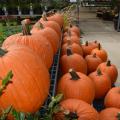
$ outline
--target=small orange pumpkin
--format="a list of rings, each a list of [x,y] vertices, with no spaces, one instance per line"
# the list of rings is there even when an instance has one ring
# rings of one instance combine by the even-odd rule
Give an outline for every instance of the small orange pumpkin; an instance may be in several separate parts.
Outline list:
[[[120,109],[120,101],[119,103],[120,99],[120,87],[113,87],[107,94],[105,97],[104,103],[105,107],[115,107]]]
[[[103,61],[104,63],[106,61],[108,56],[106,51],[103,49],[102,50],[101,46],[99,42],[98,48],[93,49],[91,52],[91,54],[97,53],[95,54],[100,57]]]
[[[106,73],[101,72],[99,68],[98,70],[90,74],[89,75],[89,76],[94,83],[95,85],[95,97],[96,99],[103,98],[110,89],[111,87],[111,81],[109,77]]]
[[[73,119],[77,120],[75,119],[80,120],[99,120],[99,116],[96,110],[91,106],[85,102],[81,100],[72,99],[68,99],[63,101],[60,103],[60,106],[63,111],[64,112],[58,113],[57,113],[54,115],[54,119],[52,120],[65,120],[65,116],[66,114],[69,119],[70,120],[75,120]]]
[[[69,72],[70,73],[67,73],[64,75],[63,76],[59,81],[58,85],[57,90],[58,93],[62,93],[64,97],[64,99],[73,98],[82,100],[90,104],[91,104],[94,98],[95,92],[94,84],[89,77],[88,77],[82,73],[78,72],[73,71],[75,70],[70,69]]]
[[[70,34],[71,38],[73,36],[75,36],[79,38],[75,32],[70,32],[71,36]],[[63,35],[63,37],[68,37],[69,36],[68,32],[65,32]]]
[[[80,31],[78,27],[74,25],[70,24],[70,30],[76,33],[79,38],[80,36]]]
[[[99,120],[119,120],[120,118],[120,109],[115,108],[113,107],[109,108],[107,108],[101,111],[99,115]]]
[[[85,73],[83,74],[87,74],[87,64],[83,57],[81,55],[74,53],[73,54],[70,48],[67,48],[67,54],[62,56],[60,60],[61,69],[63,74],[67,73],[70,68],[72,68],[77,71],[80,72]]]
[[[115,83],[116,79],[117,81],[118,71],[115,65],[110,63],[112,62],[109,60],[108,61],[103,63],[98,66],[98,69],[102,70],[101,71],[106,73],[110,76],[112,84]]]
[[[62,46],[62,53],[61,51],[62,55],[68,54],[67,53],[67,48],[70,47],[73,53],[76,53],[82,56],[83,56],[83,51],[81,47],[77,44],[75,43],[71,43],[70,39],[68,42],[69,43],[67,43]]]
[[[96,48],[98,47],[93,43],[86,41],[85,45],[82,45],[84,56],[84,57],[91,54],[91,51]]]
[[[97,69],[98,65],[102,63],[101,57],[100,59],[97,55],[96,57],[96,54],[92,54],[94,55],[88,55],[85,57],[86,63],[87,61],[88,74],[95,71]]]
[[[75,43],[79,45],[80,45],[80,39],[76,36],[66,36],[68,37],[64,37],[63,40],[63,44],[67,43],[68,39],[69,41],[70,39],[71,43]]]

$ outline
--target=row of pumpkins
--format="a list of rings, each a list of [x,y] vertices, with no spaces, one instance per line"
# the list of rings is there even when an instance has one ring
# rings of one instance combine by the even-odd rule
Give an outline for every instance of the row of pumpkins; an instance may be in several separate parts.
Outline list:
[[[12,70],[13,75],[12,82],[9,83],[5,89],[0,97],[0,108],[5,109],[12,105],[13,108],[18,111],[28,113],[33,113],[37,111],[41,108],[49,94],[50,82],[49,68],[51,67],[53,60],[53,58],[57,51],[58,50],[61,38],[61,34],[62,34],[61,30],[64,22],[63,17],[60,13],[54,13],[56,14],[51,14],[51,16],[46,16],[44,13],[43,15],[33,26],[31,30],[29,26],[31,22],[29,19],[26,19],[21,22],[22,26],[22,33],[14,34],[10,36],[5,40],[4,41],[0,50],[0,84],[2,87],[2,80],[6,75],[8,72]]]
[[[62,93],[63,95],[63,99],[61,103],[60,102],[61,107],[64,111],[61,115],[61,112],[60,112],[56,114],[55,120],[64,120],[66,111],[67,109],[67,115],[69,112],[69,116],[71,119],[86,120],[120,120],[120,101],[119,103],[120,97],[120,87],[112,87],[116,81],[118,76],[118,71],[115,65],[111,63],[111,62],[108,58],[108,54],[106,50],[102,48],[101,44],[96,41],[88,42],[88,40],[85,44],[81,44],[79,28],[71,25],[67,27],[66,27],[64,31],[62,45],[61,51],[60,66],[62,74],[62,77],[59,79],[57,87],[57,93]],[[100,112],[98,113],[91,105],[93,102],[93,100],[101,99],[104,98],[104,104],[106,108]]]
[[[9,83],[3,93],[0,97],[0,108],[4,109],[12,105],[17,111],[28,113],[28,112],[32,113],[37,111],[42,106],[46,99],[49,93],[50,83],[50,76],[48,71],[51,66],[53,61],[53,57],[56,53],[60,45],[60,39],[62,34],[61,30],[64,23],[63,17],[60,13],[56,13],[46,17],[46,14],[43,14],[42,18],[34,24],[30,32],[29,28],[30,20],[26,19],[22,21],[22,25],[23,33],[16,34],[10,36],[4,41],[0,50],[0,79],[2,80],[11,69],[13,73],[12,83]],[[119,100],[117,102],[116,99],[119,99],[119,95],[120,87],[111,88],[117,78],[117,68],[107,60],[108,58],[107,52],[105,51],[97,41],[92,42],[88,42],[84,45],[80,45],[80,34],[79,30],[77,26],[70,25],[64,29],[62,49],[60,62],[61,70],[63,75],[58,82],[57,93],[62,93],[64,96],[62,101],[60,104],[62,109],[69,111],[71,119],[86,120],[119,120],[120,118],[119,112],[120,112]],[[105,106],[111,108],[107,108],[98,114],[98,112],[90,105],[94,99],[98,99],[105,96]],[[60,112],[55,114],[54,117],[55,120],[64,120],[64,114]],[[0,86],[2,83],[0,81]]]

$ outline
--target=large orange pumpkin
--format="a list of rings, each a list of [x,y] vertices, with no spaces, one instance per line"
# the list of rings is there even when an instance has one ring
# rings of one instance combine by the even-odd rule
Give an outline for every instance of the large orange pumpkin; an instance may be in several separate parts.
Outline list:
[[[60,106],[63,111],[63,112],[56,113],[53,120],[66,120],[65,117],[66,114],[68,118],[69,116],[69,119],[67,120],[99,120],[99,116],[96,110],[91,106],[85,102],[81,100],[72,99],[68,99],[63,101],[60,103]]]
[[[37,23],[33,28],[31,31],[32,34],[38,34],[42,35],[48,39],[52,46],[54,53],[55,54],[56,54],[59,44],[59,36],[58,35],[52,28],[48,27],[43,27],[45,26],[41,23]]]
[[[96,99],[103,98],[110,89],[111,87],[111,81],[109,77],[106,73],[101,72],[99,68],[98,70],[90,74],[89,75],[90,79],[91,77],[91,81],[92,79],[95,85],[95,97]]]
[[[27,32],[26,29],[23,28],[24,32],[23,30],[23,34],[20,34],[12,35],[9,37],[4,41],[2,46],[4,47],[6,46],[10,46],[12,44],[20,44],[25,45],[30,48],[41,57],[41,58],[44,62],[48,69],[49,68],[50,68],[52,64],[53,60],[53,51],[52,47],[50,43],[46,38],[41,35],[31,35],[27,33],[25,32]]]
[[[96,57],[96,54],[92,55],[88,55],[85,57],[86,63],[87,61],[88,74],[95,71],[97,69],[98,65],[102,63],[101,57],[100,59],[97,55]]]
[[[117,80],[118,75],[118,71],[115,65],[110,63],[112,62],[109,60],[108,61],[103,63],[98,66],[98,69],[102,70],[101,71],[106,73],[110,76],[112,84],[116,82],[115,81]]]
[[[67,48],[67,54],[62,56],[60,60],[61,69],[63,74],[68,72],[69,69],[72,68],[77,71],[80,72],[85,73],[83,74],[87,74],[87,64],[83,57],[81,55],[74,53],[73,54],[70,48]]]
[[[105,102],[104,100],[105,107],[113,107],[120,108],[120,87],[115,87],[113,88],[109,91],[105,97]]]
[[[11,45],[11,46],[0,49],[0,79],[4,78],[9,71],[12,70],[13,74],[12,83],[9,83],[3,93],[0,97],[0,107],[4,109],[12,105],[17,111],[26,112],[26,113],[31,112],[36,112],[43,104],[48,95],[49,91],[50,82],[48,70],[47,69],[42,61],[32,50],[25,46],[19,45]],[[2,80],[1,79],[0,82],[0,86],[2,82]]]
[[[82,56],[83,56],[83,51],[81,47],[79,47],[81,46],[75,43],[71,43],[71,41],[67,41],[69,42],[65,44],[62,46],[62,55],[68,54],[67,53],[67,47],[70,47],[73,53],[76,53]]]
[[[109,108],[107,108],[101,111],[99,115],[99,120],[119,120],[120,118],[120,109],[115,108],[113,107]]]
[[[59,36],[60,38],[61,36],[61,29],[58,23],[54,21],[51,21],[46,18],[47,17],[43,15],[42,18],[37,22],[41,22],[45,27],[49,27],[55,30]]]
[[[64,19],[62,15],[63,14],[57,13],[56,13],[52,15],[47,17],[48,20],[57,22],[62,29],[64,23]]]
[[[98,48],[93,49],[91,52],[91,54],[97,53],[95,54],[100,57],[103,61],[104,63],[106,61],[108,56],[106,51],[102,48],[101,49],[101,45],[99,43]]]
[[[57,91],[58,93],[62,93],[64,97],[64,99],[73,98],[82,100],[90,104],[91,104],[94,98],[95,92],[94,84],[89,77],[88,77],[82,73],[78,72],[73,71],[75,70],[70,69],[69,72],[62,76],[63,77],[59,80],[58,85]]]

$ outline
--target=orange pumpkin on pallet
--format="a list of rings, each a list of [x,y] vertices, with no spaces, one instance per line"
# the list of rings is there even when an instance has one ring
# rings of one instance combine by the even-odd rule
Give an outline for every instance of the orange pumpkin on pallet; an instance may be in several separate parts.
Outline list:
[[[81,47],[77,44],[75,43],[71,43],[70,39],[68,42],[69,43],[67,43],[63,45],[62,46],[62,53],[61,51],[62,55],[68,54],[67,53],[67,48],[70,47],[73,53],[76,53],[82,56],[83,56],[83,51]]]
[[[91,106],[85,102],[81,100],[72,99],[68,99],[63,101],[60,103],[60,106],[63,111],[63,112],[56,113],[54,116],[54,119],[52,120],[65,120],[65,118],[69,120],[77,120],[75,119],[80,120],[99,120],[99,115],[95,109]]]
[[[66,32],[68,29],[72,32],[76,33],[77,36],[80,37],[80,31],[79,27],[78,27],[74,25],[71,24],[67,27],[66,27],[64,31]]]
[[[75,72],[72,68],[71,70],[70,68],[69,73],[67,73],[59,80],[57,90],[58,93],[62,93],[64,97],[64,99],[73,98],[82,100],[90,104],[91,104],[94,98],[95,92],[94,84],[89,77],[88,77],[82,73],[78,72]]]
[[[92,50],[98,47],[97,45],[98,44],[94,42],[90,42],[86,41],[85,45],[82,45],[84,56],[84,57],[88,55],[90,55]]]
[[[0,97],[0,108],[6,109],[7,108],[12,105],[12,107],[16,109],[18,111],[28,113],[28,112],[32,113],[38,111],[45,101],[48,95],[49,91],[50,84],[49,73],[47,69],[42,61],[32,50],[25,46],[19,45],[11,45],[11,46],[0,49],[0,71],[1,69],[0,75],[0,87],[2,83],[2,81],[1,79],[4,78],[9,71],[12,70],[13,75],[12,82],[8,84],[3,93]]]
[[[64,32],[63,36],[64,38],[69,36],[73,37],[71,36],[75,36],[79,38],[76,33],[71,31],[70,34],[70,36],[68,32]]]
[[[43,24],[39,22],[40,23],[38,23],[32,28],[31,33],[34,34],[39,34],[47,38],[51,44],[54,52],[55,55],[58,49],[59,43],[59,36],[57,34],[52,28],[48,27],[44,27],[44,25]]]
[[[75,43],[79,45],[80,45],[80,39],[76,36],[66,36],[68,37],[64,37],[63,40],[63,44],[67,43],[69,39],[71,42],[71,43]]]
[[[88,74],[95,71],[97,69],[98,65],[102,63],[101,57],[100,59],[97,55],[96,57],[96,54],[92,54],[94,55],[87,55],[85,58],[85,59],[87,63]]]
[[[85,73],[83,74],[87,74],[87,64],[83,57],[80,55],[72,52],[70,48],[67,48],[67,54],[62,56],[60,60],[61,69],[63,74],[67,73],[70,68],[72,68],[77,71],[80,72]]]
[[[111,62],[109,59],[108,61],[103,63],[98,66],[98,69],[102,70],[101,71],[106,73],[110,76],[112,84],[114,84],[116,82],[118,75],[118,71],[115,65],[111,64]]]
[[[95,97],[96,99],[103,98],[110,89],[111,87],[111,81],[109,77],[106,73],[101,72],[99,68],[98,70],[90,74],[89,75],[89,76],[94,83],[95,85]]]
[[[62,15],[63,14],[57,13],[56,13],[52,15],[47,17],[48,20],[57,22],[62,29],[64,23],[64,19]]]
[[[41,58],[47,67],[48,68],[50,68],[52,64],[53,60],[53,51],[52,47],[50,43],[46,38],[41,35],[32,35],[28,32],[30,31],[27,31],[26,26],[23,22],[22,24],[23,28],[23,34],[20,34],[12,35],[9,37],[4,41],[2,46],[5,47],[5,46],[9,46],[13,44],[21,44],[26,46],[30,48],[41,57]]]
[[[105,97],[104,103],[105,107],[115,107],[120,109],[120,87],[113,87],[107,94]]]
[[[98,48],[92,50],[91,53],[92,54],[96,53],[96,55],[100,57],[103,61],[104,63],[106,61],[108,56],[106,51],[103,49],[102,50],[101,46],[99,42]]]
[[[109,108],[107,108],[101,111],[99,115],[99,120],[119,120],[120,118],[120,109],[115,108],[113,107]]]
[[[48,20],[45,15],[42,15],[42,18],[37,22],[41,22],[45,27],[49,27],[55,30],[59,36],[60,39],[61,37],[61,29],[58,23],[57,22]]]

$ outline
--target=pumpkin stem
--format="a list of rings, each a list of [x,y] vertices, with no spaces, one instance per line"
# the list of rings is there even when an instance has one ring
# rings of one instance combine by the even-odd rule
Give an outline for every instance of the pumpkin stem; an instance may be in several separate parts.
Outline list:
[[[45,10],[42,15],[42,17],[44,21],[48,21],[47,16]]]
[[[29,26],[24,20],[21,22],[22,26],[23,35],[31,35]]]
[[[116,118],[117,116],[118,120],[120,120],[120,112],[118,112]]]
[[[98,45],[98,49],[101,50],[101,44],[99,43]]]
[[[95,40],[94,43],[97,43],[97,40]]]
[[[94,52],[93,57],[96,58],[96,53],[95,54]]]
[[[97,75],[100,76],[102,75],[102,73],[100,69],[97,70]]]
[[[8,51],[4,50],[1,48],[0,49],[0,57],[4,56]]]
[[[44,29],[44,27],[42,23],[40,22],[38,23],[37,24],[36,22],[35,27],[39,29]]]
[[[112,61],[108,60],[106,66],[111,66],[111,62]]]
[[[41,29],[44,29],[44,27],[42,23],[40,22],[39,24]]]
[[[70,79],[75,80],[81,79],[80,78],[76,72],[72,69],[69,69],[69,72],[72,78]]]
[[[68,47],[67,50],[67,56],[73,55],[72,51],[70,47]]]
[[[76,112],[67,112],[69,113],[65,114],[66,119],[73,120],[77,120],[79,118]]]
[[[86,41],[85,46],[88,46],[88,41]]]
[[[69,24],[70,28],[72,28],[72,24],[71,23]]]

